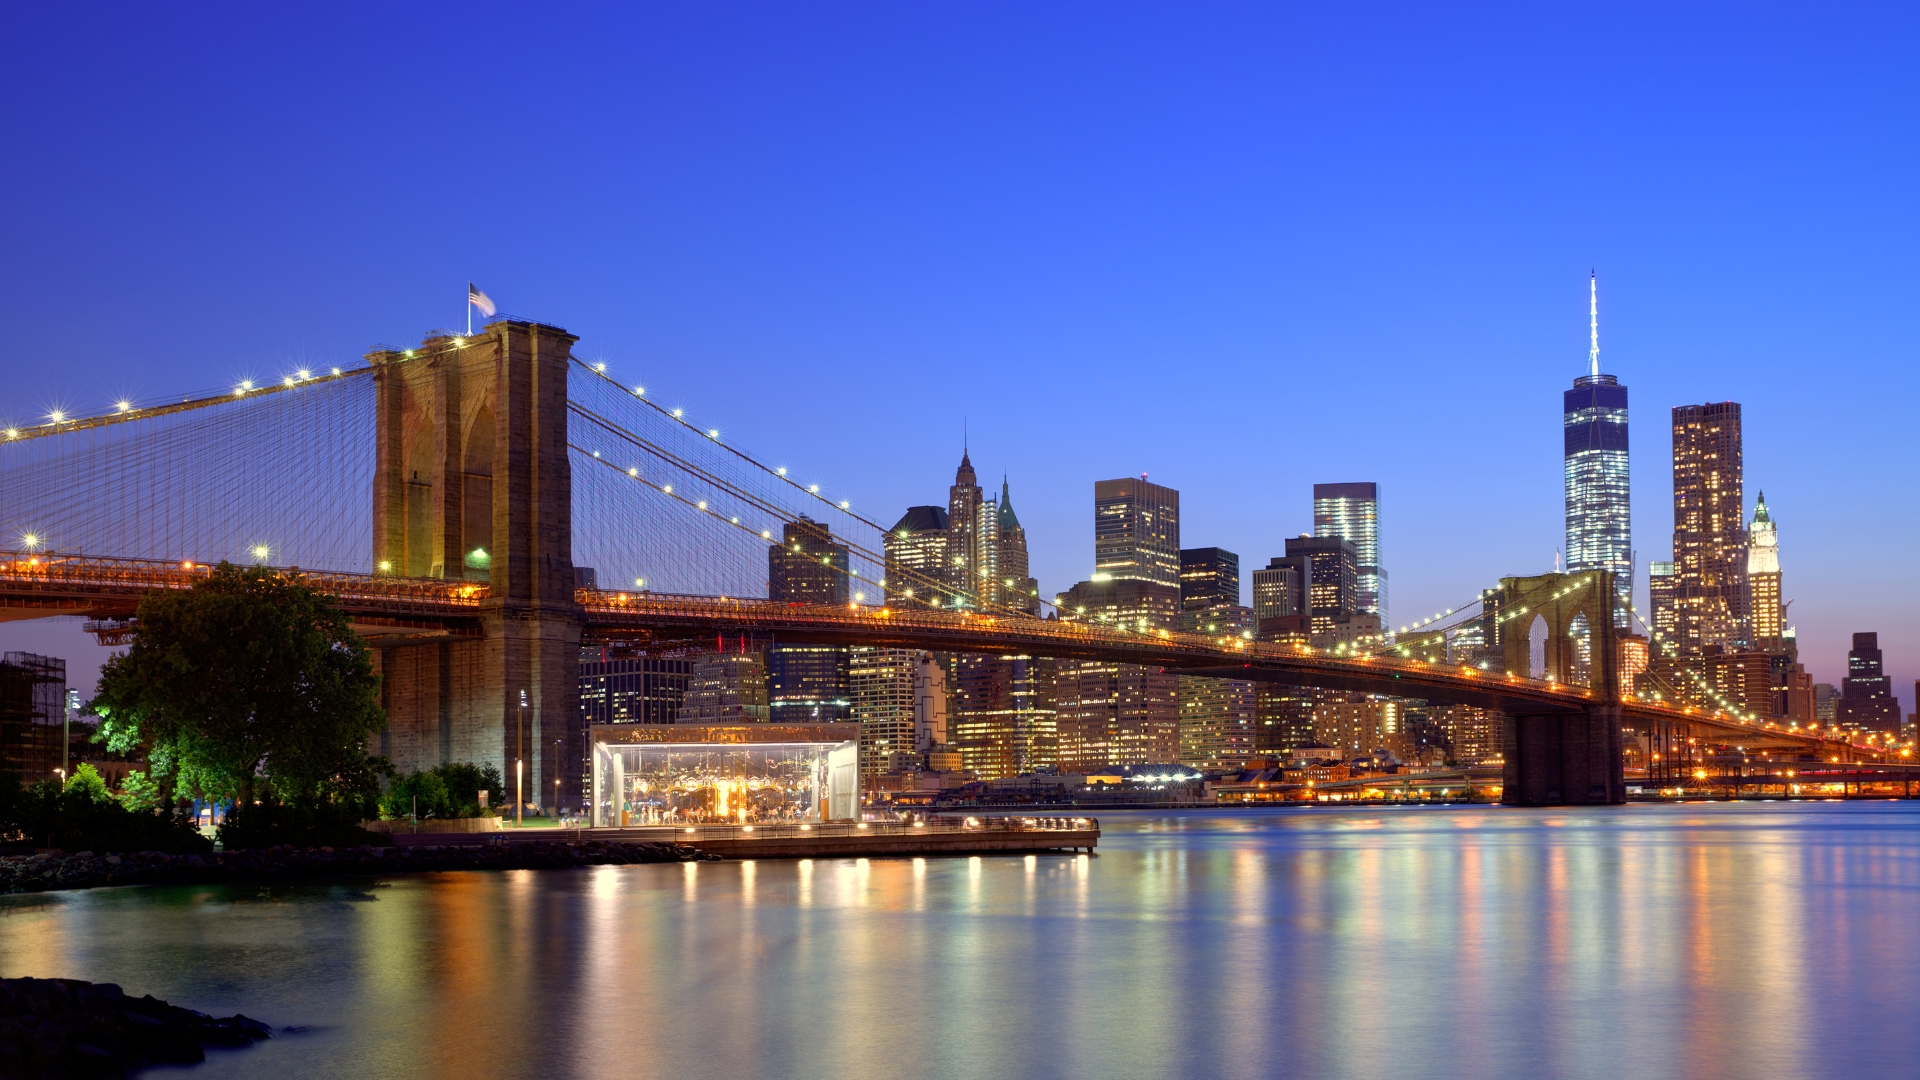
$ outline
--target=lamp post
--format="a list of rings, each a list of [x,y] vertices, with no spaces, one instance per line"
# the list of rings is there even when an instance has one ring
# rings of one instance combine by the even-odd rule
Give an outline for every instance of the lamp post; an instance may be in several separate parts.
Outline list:
[[[524,795],[523,778],[524,730],[525,716],[528,705],[527,691],[523,688],[520,692],[519,710],[516,725],[516,755],[515,766],[516,784],[515,819],[516,827],[523,825]]]

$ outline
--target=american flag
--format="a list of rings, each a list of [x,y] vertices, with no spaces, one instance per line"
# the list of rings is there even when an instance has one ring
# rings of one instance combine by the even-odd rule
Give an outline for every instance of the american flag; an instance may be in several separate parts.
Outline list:
[[[469,303],[480,310],[484,315],[490,317],[494,315],[496,310],[494,302],[484,293],[479,290],[470,281],[469,288]]]

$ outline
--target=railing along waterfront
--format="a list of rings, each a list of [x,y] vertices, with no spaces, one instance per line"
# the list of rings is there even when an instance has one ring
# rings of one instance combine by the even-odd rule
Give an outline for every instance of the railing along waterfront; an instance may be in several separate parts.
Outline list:
[[[553,839],[557,833],[586,840],[618,833],[646,839],[681,840],[691,837],[707,840],[816,838],[905,837],[919,835],[1006,832],[1083,832],[1099,830],[1098,818],[1030,815],[1012,816],[940,814],[914,821],[797,823],[710,824],[694,823],[614,825],[566,830],[527,830],[504,834],[509,840],[516,836],[528,839]]]

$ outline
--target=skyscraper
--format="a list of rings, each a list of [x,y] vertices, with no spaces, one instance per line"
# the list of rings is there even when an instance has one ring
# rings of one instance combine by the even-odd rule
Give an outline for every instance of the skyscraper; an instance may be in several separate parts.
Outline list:
[[[965,449],[949,495],[947,554],[949,581],[957,593],[953,605],[975,608],[991,605],[991,594],[997,568],[997,515],[990,521],[986,512],[986,501],[967,451]]]
[[[1321,538],[1337,537],[1349,541],[1354,547],[1354,594],[1350,611],[1378,613],[1382,626],[1387,624],[1387,577],[1380,560],[1379,519],[1379,484],[1370,482],[1354,483],[1315,484],[1313,490],[1314,536]]]
[[[964,767],[983,780],[1015,776],[1057,763],[1057,738],[1054,702],[1056,667],[1053,661],[1022,655],[1005,656],[964,654],[955,657],[949,726],[953,734],[951,747],[959,753]]]
[[[1673,561],[1654,561],[1649,564],[1649,591],[1651,627],[1662,645],[1677,648],[1678,615],[1675,606],[1675,591],[1678,584]],[[1656,657],[1663,651],[1656,645],[1654,650]]]
[[[1095,483],[1095,572],[1119,580],[1138,580],[1176,587],[1180,584],[1179,491],[1148,482],[1144,474],[1140,477],[1101,481]]]
[[[771,600],[793,603],[842,605],[848,603],[851,595],[849,549],[834,540],[829,528],[802,515],[797,522],[789,522],[783,527],[782,544],[768,548],[769,568],[769,596]]]
[[[895,606],[941,607],[951,605],[947,583],[950,579],[948,551],[949,517],[947,509],[936,506],[911,506],[883,538],[886,566],[886,592],[888,603]]]
[[[1574,380],[1573,388],[1563,393],[1566,570],[1570,572],[1613,570],[1620,596],[1615,622],[1627,628],[1633,576],[1629,479],[1628,388],[1618,383],[1617,377],[1600,373],[1597,322],[1597,277],[1590,279],[1590,372]]]
[[[1776,529],[1761,491],[1758,497],[1756,511],[1748,530],[1749,544],[1746,570],[1749,594],[1747,609],[1749,613],[1752,645],[1757,649],[1775,651],[1782,647],[1784,611],[1782,604],[1782,581]]]
[[[1253,752],[1256,688],[1253,682],[1184,675],[1177,679],[1180,763],[1204,769],[1239,769]],[[1252,637],[1256,626],[1253,610],[1240,604],[1239,558],[1236,553],[1214,547],[1181,550],[1180,630],[1196,633]]]
[[[1237,554],[1221,548],[1184,549],[1180,550],[1180,600],[1182,613],[1207,611],[1214,608],[1238,606],[1240,586],[1239,561]]]
[[[1882,657],[1875,632],[1853,633],[1853,647],[1848,656],[1848,673],[1842,685],[1835,720],[1843,727],[1897,733],[1902,725],[1898,700],[1893,695],[1891,678],[1883,674]]]
[[[839,722],[847,717],[848,650],[844,646],[774,642],[765,646],[764,655],[768,714],[774,722]],[[834,539],[828,527],[804,517],[784,527],[780,546],[769,548],[769,599],[791,603],[844,605],[851,599],[849,549]]]
[[[765,650],[770,719],[776,723],[820,723],[845,721],[848,715],[849,654],[847,646],[777,642],[769,644]]]
[[[916,745],[915,718],[915,691],[920,653],[914,650],[857,646],[850,650],[849,665],[848,718],[861,726],[858,754],[862,776],[889,772],[896,754],[914,754]]]
[[[1146,482],[1145,476],[1095,482],[1095,575],[1058,597],[1060,616],[1140,631],[1174,628],[1180,605],[1180,552],[1177,490]],[[1099,661],[1060,662],[1055,694],[1060,766],[1064,769],[1092,769],[1118,764],[1171,763],[1179,756],[1178,677],[1159,668]]]
[[[1672,411],[1674,529],[1673,534],[1675,643],[1683,655],[1697,655],[1710,645],[1733,648],[1746,637],[1746,546],[1744,510],[1741,406],[1735,402],[1675,407]]]
[[[1339,536],[1321,537],[1301,536],[1285,541],[1286,557],[1307,559],[1309,567],[1307,593],[1313,635],[1323,635],[1332,633],[1334,616],[1357,611],[1357,552],[1351,541]]]
[[[1026,534],[1011,504],[1010,489],[1005,476],[995,509],[997,544],[995,606],[1003,610],[1023,611],[1037,616],[1040,611],[1037,581],[1029,576],[1029,558]]]
[[[1253,610],[1256,619],[1305,614],[1309,603],[1308,594],[1311,563],[1303,557],[1277,557],[1271,559],[1267,567],[1254,571],[1252,575]]]

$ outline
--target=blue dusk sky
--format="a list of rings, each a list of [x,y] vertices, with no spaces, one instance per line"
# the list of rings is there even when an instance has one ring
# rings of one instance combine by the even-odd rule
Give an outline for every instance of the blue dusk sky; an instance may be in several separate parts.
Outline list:
[[[1048,596],[1091,570],[1093,481],[1142,472],[1181,491],[1185,545],[1229,547],[1252,569],[1309,526],[1313,482],[1378,480],[1394,624],[1462,602],[1503,575],[1549,570],[1563,538],[1560,394],[1587,365],[1587,274],[1600,273],[1602,366],[1632,388],[1634,538],[1642,569],[1671,550],[1669,407],[1725,399],[1744,405],[1747,500],[1763,489],[1779,525],[1786,595],[1815,679],[1839,682],[1851,631],[1878,630],[1905,707],[1920,669],[1914,420],[1920,142],[1920,7],[1905,5],[868,4],[494,5],[14,5],[2,11],[0,293],[8,334],[2,407],[12,418],[229,384],[240,376],[340,363],[460,321],[470,278],[514,314],[568,327],[582,350],[750,450],[796,464],[879,520],[946,497],[966,423],[982,479],[1008,476]],[[0,646],[64,652],[83,687],[102,654],[71,621],[0,628]]]

